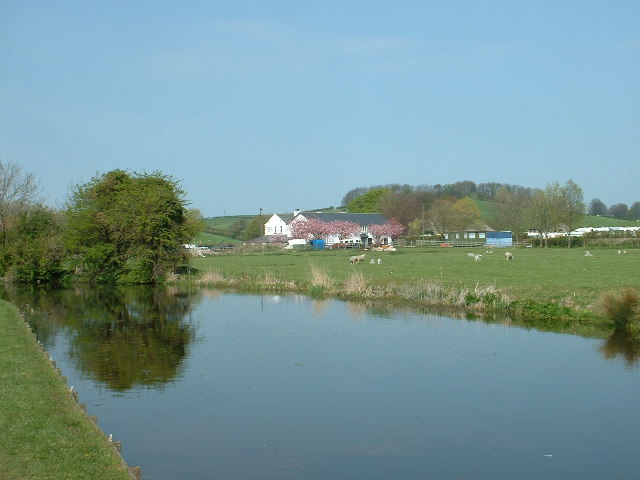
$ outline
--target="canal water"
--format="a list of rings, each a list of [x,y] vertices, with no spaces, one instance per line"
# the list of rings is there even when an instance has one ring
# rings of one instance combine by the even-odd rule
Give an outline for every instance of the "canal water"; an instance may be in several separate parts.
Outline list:
[[[636,363],[638,344],[624,338],[592,339],[409,311],[288,295],[246,295],[209,290],[154,289],[142,287],[125,289],[82,288],[51,291],[4,291],[3,296],[28,314],[38,336],[106,434],[123,443],[122,453],[129,465],[140,465],[145,480],[240,479],[368,480],[455,479],[566,479],[640,478],[640,371]]]

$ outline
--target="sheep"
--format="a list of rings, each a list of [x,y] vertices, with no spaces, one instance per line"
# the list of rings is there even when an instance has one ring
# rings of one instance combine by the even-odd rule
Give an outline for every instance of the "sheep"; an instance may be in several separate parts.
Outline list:
[[[506,260],[513,260],[513,254],[510,252],[505,252],[505,256]]]
[[[378,264],[382,264],[382,259],[378,258],[377,261]]]
[[[480,254],[476,254],[474,257],[475,261],[480,261],[482,257],[482,255]]]
[[[587,250],[585,253],[585,256],[593,256],[591,252]]]
[[[372,258],[370,261],[370,264],[375,264],[375,259]]]
[[[367,254],[361,254],[363,255],[352,256],[350,257],[350,261],[352,265],[362,262],[365,260],[365,255]]]
[[[475,257],[475,254],[471,252],[470,251],[467,255],[469,256],[467,257]]]

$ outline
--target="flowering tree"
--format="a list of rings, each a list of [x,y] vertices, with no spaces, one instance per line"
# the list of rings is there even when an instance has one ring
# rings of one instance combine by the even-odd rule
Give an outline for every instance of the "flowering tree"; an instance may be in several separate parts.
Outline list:
[[[382,225],[373,224],[369,226],[369,232],[379,239],[383,237],[387,237],[393,239],[402,234],[405,228],[400,222],[395,219],[390,219]]]
[[[323,237],[329,233],[328,227],[328,223],[312,217],[310,218],[303,218],[295,220],[290,224],[291,233],[293,238],[310,240]]]
[[[328,234],[338,235],[340,239],[353,236],[360,232],[360,226],[356,223],[344,220],[336,220],[328,223]]]
[[[283,243],[287,243],[287,236],[282,234],[277,234],[279,235],[273,235],[269,240],[269,244],[274,245],[282,244]]]

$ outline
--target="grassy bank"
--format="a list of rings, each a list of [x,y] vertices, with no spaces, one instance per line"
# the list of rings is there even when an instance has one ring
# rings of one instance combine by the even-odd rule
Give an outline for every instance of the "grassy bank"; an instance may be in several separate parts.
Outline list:
[[[192,264],[198,271],[200,282],[218,286],[226,285],[257,290],[288,290],[312,294],[364,299],[382,299],[412,302],[427,306],[456,308],[478,313],[503,313],[543,324],[550,321],[567,323],[568,329],[589,325],[599,330],[610,329],[609,322],[600,314],[598,303],[603,292],[618,291],[624,287],[640,288],[640,276],[636,273],[640,262],[640,250],[635,249],[619,254],[617,249],[597,249],[587,256],[584,249],[552,249],[526,248],[512,249],[514,260],[506,261],[503,249],[439,248],[406,248],[393,252],[367,252],[363,263],[352,267],[348,256],[361,252],[323,250],[319,251],[239,250],[234,253],[194,259]],[[478,262],[469,254],[482,254]]]
[[[15,480],[58,480],[63,479],[128,480],[132,478],[127,467],[102,432],[89,418],[74,399],[64,382],[41,349],[14,307],[0,300],[0,401],[0,478]]]

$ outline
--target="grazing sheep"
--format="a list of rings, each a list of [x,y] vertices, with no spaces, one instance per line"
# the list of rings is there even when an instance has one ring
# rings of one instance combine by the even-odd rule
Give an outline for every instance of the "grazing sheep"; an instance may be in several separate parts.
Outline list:
[[[365,255],[367,254],[361,254],[363,255],[352,256],[350,257],[350,261],[352,265],[362,262],[365,260]]]
[[[377,261],[378,264],[382,264],[382,259],[378,258]]]
[[[585,256],[593,256],[591,252],[587,250],[585,253]]]
[[[513,254],[510,252],[505,252],[505,256],[506,260],[513,260]]]
[[[482,255],[481,254],[477,254],[474,256],[474,260],[476,261],[480,261],[482,257]]]
[[[375,259],[372,258],[370,261],[370,264],[375,264]]]

